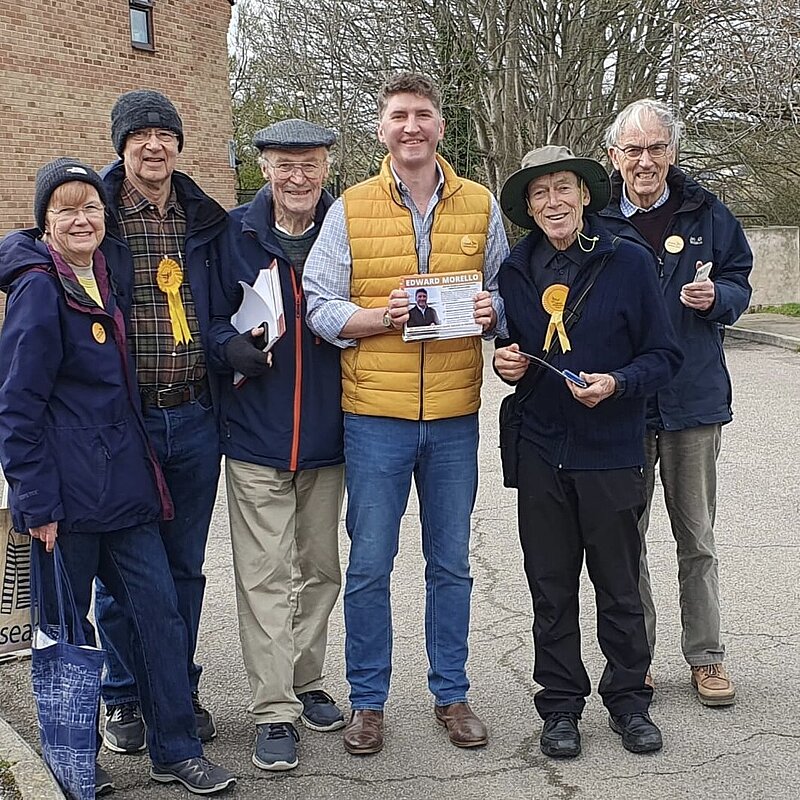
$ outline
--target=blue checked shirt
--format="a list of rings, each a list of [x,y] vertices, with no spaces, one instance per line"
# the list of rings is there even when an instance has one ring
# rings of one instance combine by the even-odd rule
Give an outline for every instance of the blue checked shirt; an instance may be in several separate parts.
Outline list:
[[[327,213],[318,237],[308,257],[303,274],[303,287],[307,302],[307,319],[309,327],[322,338],[341,348],[357,345],[357,339],[341,339],[339,335],[349,318],[361,308],[350,301],[352,262],[343,202],[341,198],[336,200]],[[494,330],[487,334],[488,338],[507,336],[504,306],[498,291],[497,275],[501,264],[510,251],[498,205],[492,196],[484,260],[483,278],[485,290],[490,292],[497,320]],[[437,164],[439,182],[424,214],[417,209],[408,190],[393,170],[393,175],[404,203],[412,215],[420,273],[427,273],[431,247],[431,237],[435,208],[439,201],[444,183],[444,176]]]
[[[670,195],[669,185],[665,185],[664,191],[657,201],[649,208],[645,209],[634,204],[628,197],[626,188],[623,182],[622,192],[620,196],[620,210],[624,217],[629,218],[638,212],[646,213],[654,210],[660,207],[666,203]]]

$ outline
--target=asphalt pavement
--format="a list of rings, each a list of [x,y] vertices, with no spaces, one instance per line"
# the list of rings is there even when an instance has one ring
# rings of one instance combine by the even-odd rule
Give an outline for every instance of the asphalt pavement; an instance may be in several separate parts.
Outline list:
[[[454,748],[434,720],[427,684],[423,629],[424,586],[418,511],[414,494],[404,519],[393,581],[394,667],[384,752],[357,758],[344,752],[340,733],[317,733],[301,728],[300,767],[282,775],[263,772],[250,764],[254,728],[246,713],[248,690],[239,647],[225,497],[221,490],[213,521],[207,563],[208,584],[198,654],[203,667],[202,698],[216,716],[220,736],[206,748],[208,757],[233,769],[240,781],[229,797],[352,800],[508,799],[527,798],[622,800],[716,797],[767,800],[796,800],[800,795],[800,719],[794,695],[800,683],[800,458],[800,353],[730,337],[725,344],[734,385],[734,423],[725,427],[719,466],[719,505],[716,531],[720,563],[726,664],[738,687],[738,704],[729,708],[705,708],[696,701],[681,653],[674,545],[661,500],[655,501],[649,541],[650,565],[659,612],[657,649],[653,669],[657,690],[652,715],[664,732],[665,748],[656,755],[636,756],[623,750],[595,693],[590,698],[582,721],[583,755],[568,763],[546,759],[537,748],[541,723],[533,708],[531,609],[516,531],[514,492],[502,488],[497,447],[497,408],[507,390],[487,367],[481,415],[480,486],[475,512],[471,553],[475,581],[470,656],[471,704],[490,726],[490,745],[470,752]],[[0,665],[0,713],[29,742],[37,746],[27,662]],[[100,760],[116,780],[118,800],[186,797],[184,789],[157,785],[147,779],[147,756],[118,756],[103,750]],[[327,689],[347,707],[343,660],[343,622],[340,602],[332,616],[327,664]],[[581,597],[585,662],[595,688],[605,663],[595,641],[594,597],[584,572]],[[342,564],[346,563],[347,537],[341,528]]]

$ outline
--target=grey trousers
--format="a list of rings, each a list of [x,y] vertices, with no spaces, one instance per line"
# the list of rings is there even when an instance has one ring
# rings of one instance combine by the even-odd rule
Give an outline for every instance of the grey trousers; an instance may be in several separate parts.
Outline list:
[[[716,464],[721,442],[721,424],[692,427],[679,431],[648,431],[645,442],[647,506],[638,524],[642,543],[639,586],[644,610],[647,635],[652,655],[655,649],[656,633],[656,614],[647,562],[646,538],[655,484],[655,468],[658,463],[665,503],[677,549],[679,592],[682,633],[681,645],[685,659],[693,667],[723,662],[725,649],[720,640],[720,608],[717,557],[713,529],[716,507]]]
[[[295,722],[303,711],[297,693],[321,689],[329,617],[340,592],[341,580],[338,547],[338,530],[344,490],[344,465],[292,472],[226,458],[226,477],[240,637],[252,697],[249,709],[257,723]]]

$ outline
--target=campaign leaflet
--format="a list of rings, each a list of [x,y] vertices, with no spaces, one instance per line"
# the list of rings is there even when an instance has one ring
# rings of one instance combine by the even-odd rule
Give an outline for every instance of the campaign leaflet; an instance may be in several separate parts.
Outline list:
[[[474,271],[448,273],[420,274],[403,277],[401,286],[408,294],[409,318],[403,328],[402,339],[408,342],[446,339],[482,335],[482,326],[474,321],[474,296],[483,290],[482,274]]]
[[[265,327],[263,352],[269,352],[277,341],[285,332],[286,326],[278,265],[274,258],[269,266],[260,270],[252,286],[243,281],[239,281],[243,294],[240,306],[231,318],[231,324],[241,334],[258,327]],[[233,378],[233,383],[237,387],[244,383],[246,377],[237,371]]]

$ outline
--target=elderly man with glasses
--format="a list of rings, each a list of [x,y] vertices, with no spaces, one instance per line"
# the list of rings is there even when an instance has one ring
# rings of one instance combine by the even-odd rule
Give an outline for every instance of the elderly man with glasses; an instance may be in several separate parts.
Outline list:
[[[315,731],[333,731],[345,725],[342,713],[322,686],[329,616],[338,597],[341,581],[338,551],[338,528],[344,489],[343,421],[340,400],[340,361],[338,348],[316,337],[305,324],[306,303],[301,284],[306,259],[333,199],[323,188],[329,169],[329,149],[336,141],[334,132],[304,120],[286,119],[257,132],[253,138],[266,184],[251,202],[231,211],[226,250],[231,258],[214,276],[212,293],[213,335],[227,369],[221,380],[220,412],[241,642],[252,695],[249,710],[257,726],[252,762],[262,770],[284,771],[298,766],[296,721]],[[261,327],[238,333],[230,321],[242,302],[242,282],[252,285],[262,269],[272,264],[278,270],[287,329],[267,355]],[[246,382],[234,385],[234,373],[246,376]]]
[[[658,463],[665,501],[677,547],[683,654],[691,669],[691,682],[701,703],[711,706],[729,705],[735,701],[735,688],[722,664],[725,652],[720,633],[720,606],[717,557],[713,530],[716,505],[716,463],[720,449],[722,425],[731,421],[731,384],[723,353],[723,326],[733,324],[749,305],[752,254],[739,222],[720,200],[675,165],[682,125],[665,104],[647,99],[632,103],[621,111],[607,132],[605,143],[615,171],[612,177],[613,195],[603,215],[615,232],[648,247],[656,257],[664,300],[686,357],[676,379],[649,400],[646,439],[648,504],[639,524],[642,540],[640,584],[651,656],[655,645],[656,617],[647,562],[645,540]]]
[[[219,479],[220,457],[208,364],[209,306],[209,270],[219,257],[218,242],[226,224],[225,210],[175,165],[184,146],[183,122],[171,100],[159,92],[147,89],[127,92],[119,97],[111,110],[111,140],[120,160],[103,170],[107,207],[107,234],[101,248],[110,262],[122,309],[129,318],[129,343],[139,385],[145,425],[175,507],[174,519],[160,525],[180,612],[187,629],[188,643],[185,664],[171,666],[188,671],[198,737],[205,743],[217,735],[213,716],[200,702],[198,687],[202,668],[194,660],[205,587],[203,567],[207,537]],[[108,658],[102,690],[107,710],[104,745],[117,753],[136,753],[146,747],[139,687],[132,676],[131,622],[99,581],[95,607],[99,633]],[[157,779],[211,786],[213,776],[194,772],[190,766]]]

